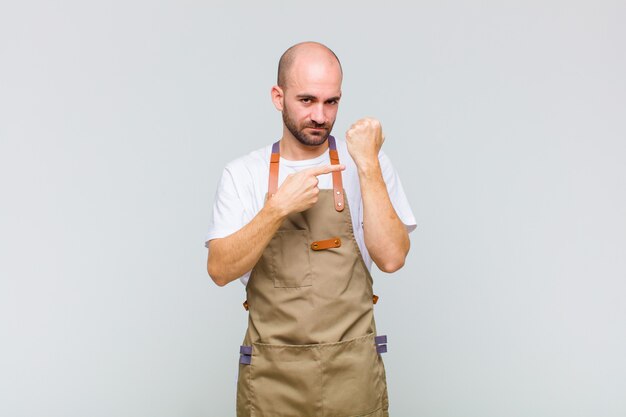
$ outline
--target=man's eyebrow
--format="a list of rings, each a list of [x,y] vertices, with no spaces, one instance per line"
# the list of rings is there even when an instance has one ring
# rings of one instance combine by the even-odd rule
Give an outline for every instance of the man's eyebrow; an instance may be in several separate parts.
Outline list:
[[[296,95],[296,98],[301,99],[317,99],[317,97],[311,94],[303,93],[304,94],[300,94]],[[324,101],[336,101],[340,100],[341,96],[341,95],[337,96],[336,96],[329,98],[326,100]]]

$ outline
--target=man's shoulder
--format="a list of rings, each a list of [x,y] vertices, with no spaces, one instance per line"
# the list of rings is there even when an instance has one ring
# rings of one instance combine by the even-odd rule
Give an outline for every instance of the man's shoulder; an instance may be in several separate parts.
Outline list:
[[[271,145],[267,145],[254,150],[244,155],[232,160],[226,164],[225,169],[227,171],[234,177],[239,177],[242,175],[252,175],[254,176],[258,174],[259,170],[266,170],[268,166],[271,152]]]

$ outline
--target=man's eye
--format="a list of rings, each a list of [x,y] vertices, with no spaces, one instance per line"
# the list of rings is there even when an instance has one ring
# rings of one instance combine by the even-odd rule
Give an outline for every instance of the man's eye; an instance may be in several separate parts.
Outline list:
[[[303,98],[302,100],[301,98],[301,102],[306,104],[311,102],[311,99],[307,98]]]

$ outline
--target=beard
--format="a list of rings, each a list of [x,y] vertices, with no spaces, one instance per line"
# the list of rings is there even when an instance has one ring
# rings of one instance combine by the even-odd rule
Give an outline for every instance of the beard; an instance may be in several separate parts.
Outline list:
[[[296,121],[292,118],[286,105],[284,107],[282,114],[283,122],[292,135],[302,144],[308,146],[318,146],[322,144],[326,141],[332,130],[334,122],[330,123],[319,124],[312,121],[305,123],[302,127],[298,127]],[[304,131],[308,128],[314,128],[325,129],[318,131]]]

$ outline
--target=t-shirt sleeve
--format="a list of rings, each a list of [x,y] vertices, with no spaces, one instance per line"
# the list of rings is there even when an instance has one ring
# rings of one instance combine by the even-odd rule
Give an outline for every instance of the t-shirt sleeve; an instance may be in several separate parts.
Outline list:
[[[236,185],[236,182],[230,169],[226,167],[221,176],[215,196],[212,217],[205,239],[205,247],[208,247],[208,242],[213,239],[226,237],[242,228],[250,220],[246,214],[245,205]],[[246,285],[250,275],[250,270],[238,279],[245,285]]]
[[[239,230],[246,224],[245,209],[244,204],[237,190],[236,184],[231,171],[226,167],[222,173],[215,196],[211,221],[205,239],[205,246],[208,247],[208,242],[213,239],[225,237]]]
[[[381,150],[379,154],[379,160],[381,167],[384,181],[385,181],[391,202],[398,216],[405,226],[409,233],[416,229],[416,221],[403,188],[401,181],[388,156]]]

